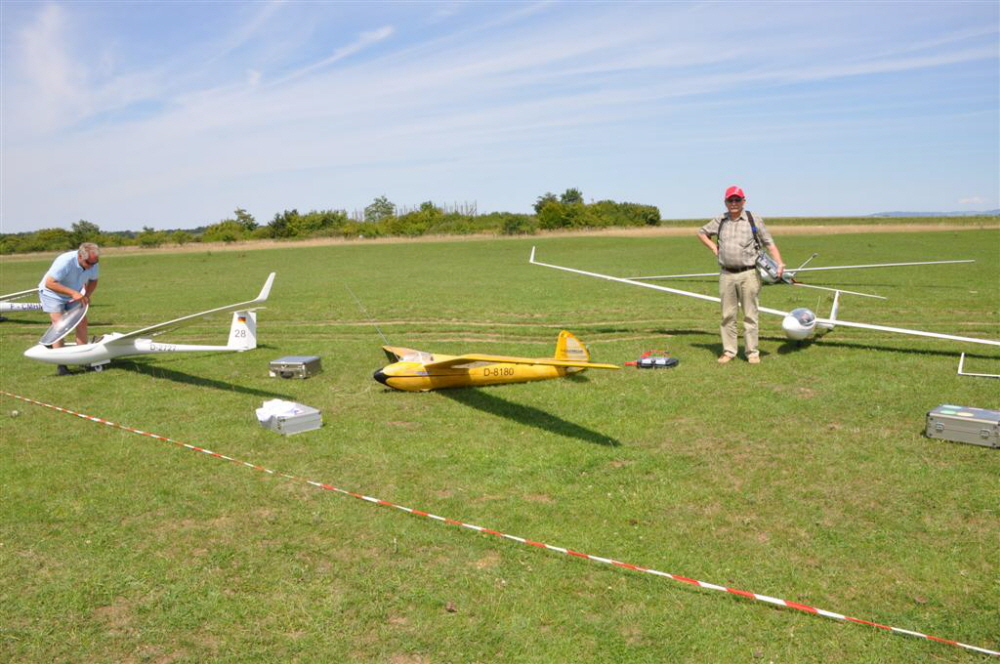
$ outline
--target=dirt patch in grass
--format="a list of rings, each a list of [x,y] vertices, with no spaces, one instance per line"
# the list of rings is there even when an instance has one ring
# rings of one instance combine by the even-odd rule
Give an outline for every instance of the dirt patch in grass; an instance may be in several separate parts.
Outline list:
[[[134,611],[130,601],[122,597],[116,597],[110,605],[102,606],[97,608],[92,612],[95,619],[107,626],[109,633],[117,635],[126,633],[130,631],[133,620]]]
[[[391,655],[389,662],[392,664],[430,664],[430,659],[422,655],[401,654]]]
[[[501,557],[499,552],[494,551],[489,553],[474,562],[474,566],[478,569],[489,569],[497,567],[501,561]]]
[[[525,500],[536,503],[548,504],[552,504],[554,501],[551,496],[544,494],[534,494],[532,495],[526,495]]]

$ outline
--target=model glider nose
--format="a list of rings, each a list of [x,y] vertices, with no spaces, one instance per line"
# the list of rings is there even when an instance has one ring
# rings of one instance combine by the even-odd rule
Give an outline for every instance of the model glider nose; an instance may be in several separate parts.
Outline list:
[[[388,386],[387,380],[389,378],[382,369],[380,369],[374,372],[373,377],[376,381],[384,385]]]
[[[45,361],[45,354],[49,349],[40,344],[34,346],[27,349],[23,355],[30,359],[41,361]]]

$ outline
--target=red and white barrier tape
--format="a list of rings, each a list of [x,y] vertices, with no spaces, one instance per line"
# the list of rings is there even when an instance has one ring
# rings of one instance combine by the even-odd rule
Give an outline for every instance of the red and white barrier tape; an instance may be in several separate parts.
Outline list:
[[[786,600],[700,581],[623,562],[593,555],[528,539],[406,507],[315,481],[271,469],[231,457],[208,449],[130,427],[0,390],[2,395],[108,426],[165,442],[277,476],[305,483],[324,490],[331,491],[369,502],[380,506],[393,508],[414,515],[492,535],[524,544],[634,571],[641,572],[706,589],[721,591],[738,596],[829,618],[872,626],[898,633],[952,645],[979,653],[1000,657],[1000,652],[926,634],[853,617]]]

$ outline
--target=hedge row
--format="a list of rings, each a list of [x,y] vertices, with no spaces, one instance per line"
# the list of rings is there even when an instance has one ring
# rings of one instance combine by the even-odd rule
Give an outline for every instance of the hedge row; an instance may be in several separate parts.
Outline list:
[[[72,229],[50,228],[27,233],[0,234],[0,254],[70,250],[87,240],[103,246],[127,246],[154,247],[166,244],[184,244],[202,242],[235,242],[256,239],[302,239],[320,237],[342,237],[346,238],[494,233],[504,235],[532,234],[541,230],[639,226],[655,226],[661,223],[660,211],[654,206],[605,200],[587,204],[577,201],[569,202],[547,199],[536,205],[536,214],[497,212],[481,215],[445,210],[430,203],[422,204],[420,208],[401,215],[389,214],[366,221],[353,220],[342,210],[311,211],[303,214],[295,210],[285,210],[266,225],[259,225],[245,210],[237,209],[234,218],[192,230],[159,231],[146,227],[139,232],[102,232],[96,224],[84,220],[73,224]]]

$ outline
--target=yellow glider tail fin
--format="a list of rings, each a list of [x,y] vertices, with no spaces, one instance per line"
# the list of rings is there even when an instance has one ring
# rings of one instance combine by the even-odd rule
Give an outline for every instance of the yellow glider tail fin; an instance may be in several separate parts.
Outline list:
[[[559,334],[553,359],[585,362],[590,362],[590,353],[582,342],[570,332],[564,330]]]
[[[569,332],[563,329],[558,337],[554,357],[554,359],[578,362],[590,362],[590,354],[583,342]],[[567,373],[574,373],[584,371],[586,367],[572,367],[567,369]]]

